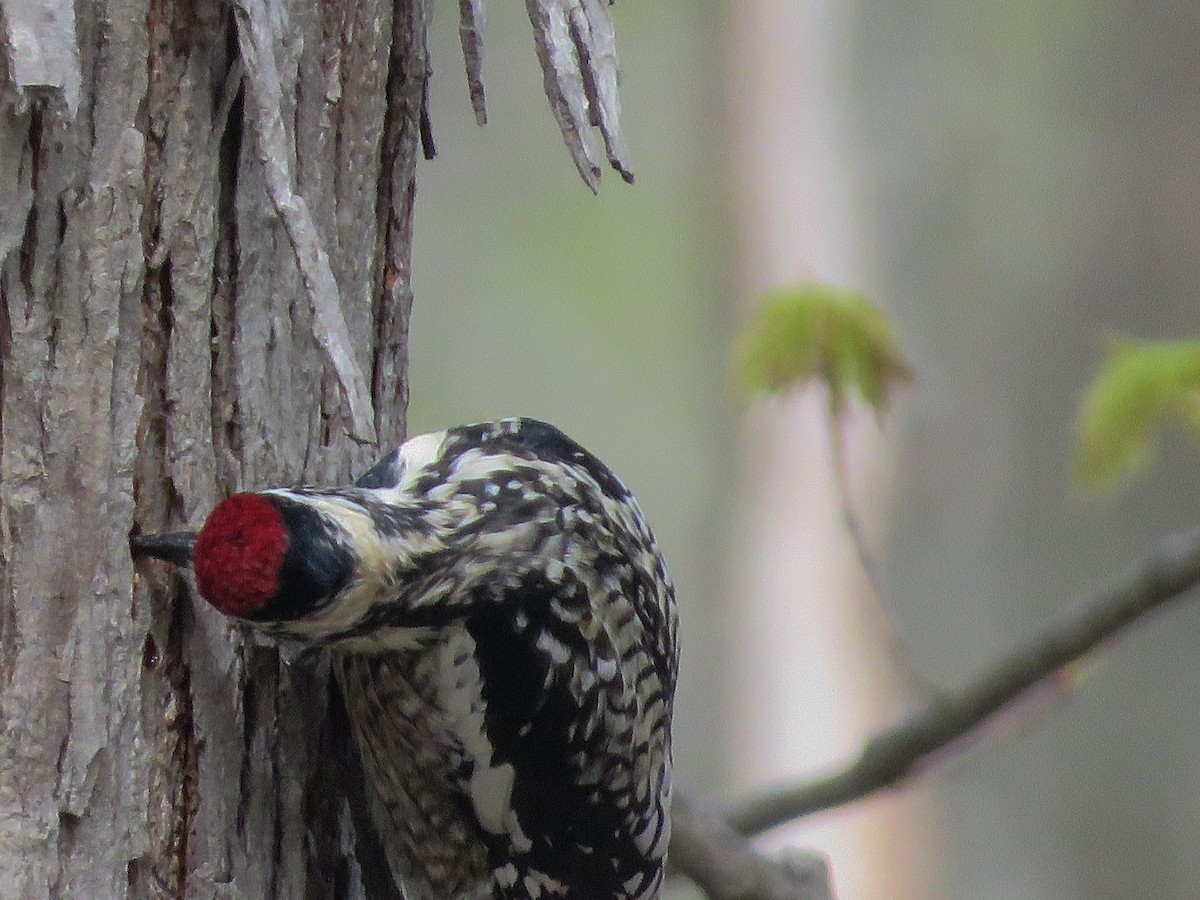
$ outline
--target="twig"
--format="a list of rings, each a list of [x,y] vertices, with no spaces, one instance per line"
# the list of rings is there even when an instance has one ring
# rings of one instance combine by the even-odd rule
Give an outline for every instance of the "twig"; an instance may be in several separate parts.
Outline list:
[[[819,855],[794,851],[778,859],[759,852],[745,839],[732,830],[719,815],[677,794],[672,807],[672,837],[669,855],[670,866],[693,880],[709,900],[833,900],[827,862]]]
[[[886,643],[888,654],[898,674],[905,679],[920,699],[931,700],[940,698],[941,689],[922,672],[908,643],[900,632],[895,614],[884,590],[878,567],[868,545],[864,530],[851,500],[846,449],[845,421],[832,392],[829,392],[826,407],[826,429],[829,439],[835,490],[842,520],[860,569],[865,577],[878,615],[875,624],[880,630]]]
[[[272,34],[266,0],[233,0],[241,59],[245,67],[246,95],[252,109],[251,120],[258,152],[264,167],[268,193],[288,237],[313,310],[313,332],[335,374],[350,415],[351,438],[368,443],[376,443],[373,407],[364,374],[358,363],[342,309],[339,290],[306,203],[291,187],[290,154],[282,116],[282,92],[279,72],[274,59]]]
[[[1025,648],[1020,649],[960,691],[930,705],[927,709],[867,740],[856,760],[841,770],[792,787],[778,789],[736,805],[726,819],[740,834],[753,835],[818,811],[844,805],[879,790],[895,786],[910,775],[928,770],[938,761],[950,755],[959,742],[978,735],[981,727],[1027,692],[1159,606],[1181,596],[1200,584],[1200,532],[1166,540],[1133,576],[1092,598],[1089,604]]]

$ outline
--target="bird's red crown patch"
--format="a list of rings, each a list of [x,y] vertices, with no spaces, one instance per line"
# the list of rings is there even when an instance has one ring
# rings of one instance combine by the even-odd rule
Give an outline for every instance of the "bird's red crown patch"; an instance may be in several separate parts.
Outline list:
[[[194,559],[194,569],[200,593],[218,610],[230,616],[248,617],[266,606],[280,591],[280,571],[291,540],[279,508],[260,494],[244,493],[234,495],[223,501],[213,510],[196,540]]]

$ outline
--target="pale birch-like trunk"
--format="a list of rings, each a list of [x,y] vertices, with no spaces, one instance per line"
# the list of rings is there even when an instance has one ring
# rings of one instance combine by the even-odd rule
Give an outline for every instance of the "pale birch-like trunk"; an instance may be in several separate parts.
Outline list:
[[[863,737],[896,710],[898,676],[888,668],[887,632],[854,553],[839,507],[823,397],[814,391],[777,400],[748,417],[744,438],[743,507],[738,554],[746,574],[730,650],[736,679],[729,753],[737,786],[791,781],[851,757]],[[849,87],[842,70],[844,4],[773,2],[739,3],[733,75],[737,178],[742,245],[742,292],[747,296],[810,279],[869,292],[867,259],[863,251],[865,212],[856,196],[850,134],[843,114]],[[918,802],[908,795],[873,799],[858,810],[834,812],[815,822],[781,830],[780,838],[829,853],[837,887],[846,897],[918,898],[935,895],[936,849]],[[848,466],[857,511],[869,524],[878,521],[887,480],[869,420],[847,436]]]
[[[161,565],[135,573],[126,544],[131,531],[196,526],[218,498],[237,489],[281,483],[344,481],[377,451],[348,439],[348,411],[313,327],[312,310],[289,238],[268,195],[240,66],[234,8],[218,0],[0,0],[7,41],[0,93],[0,675],[0,897],[328,897],[383,893],[375,855],[361,852],[341,786],[354,778],[343,763],[345,742],[319,661],[283,659],[273,646],[255,644],[208,609],[198,607]],[[320,4],[274,0],[263,5],[281,88],[292,186],[307,204],[336,282],[357,363],[369,381],[380,444],[395,445],[403,431],[411,221],[427,8],[424,0],[395,1],[364,0]]]

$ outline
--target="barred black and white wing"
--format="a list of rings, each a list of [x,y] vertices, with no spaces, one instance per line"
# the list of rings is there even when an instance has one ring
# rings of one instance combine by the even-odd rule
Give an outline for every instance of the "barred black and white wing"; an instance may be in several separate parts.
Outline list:
[[[503,898],[653,898],[659,894],[668,839],[671,789],[671,708],[677,668],[673,588],[656,545],[630,492],[600,461],[550,426],[528,420],[506,420],[416,439],[369,471],[358,484],[369,491],[396,491],[440,529],[395,572],[399,595],[372,609],[338,664],[352,721],[376,795],[376,819],[399,836],[394,862],[412,893]],[[439,834],[456,836],[446,843],[471,848],[456,855],[431,846]],[[382,634],[404,644],[384,651]],[[421,544],[408,533],[396,539]]]

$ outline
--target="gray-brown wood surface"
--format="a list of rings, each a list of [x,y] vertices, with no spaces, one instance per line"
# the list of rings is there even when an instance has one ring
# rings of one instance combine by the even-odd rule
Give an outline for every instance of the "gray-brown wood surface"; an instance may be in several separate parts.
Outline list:
[[[162,566],[135,576],[127,545],[131,521],[146,531],[199,524],[218,497],[244,486],[346,480],[377,452],[348,438],[350,411],[278,204],[277,188],[304,199],[311,240],[327,260],[352,359],[364,378],[367,420],[385,446],[402,436],[412,190],[425,55],[426,5],[420,0],[391,4],[374,0],[327,4],[112,1],[88,4],[5,0],[6,48],[0,131],[0,572],[0,897],[331,896],[360,893],[351,828],[339,790],[341,736],[328,732],[326,675],[307,660],[284,662],[272,646],[243,647],[245,636],[190,600]],[[239,20],[262,27],[262,58],[278,77],[279,133],[264,143],[260,107],[239,43]],[[272,185],[267,162],[284,174]]]

